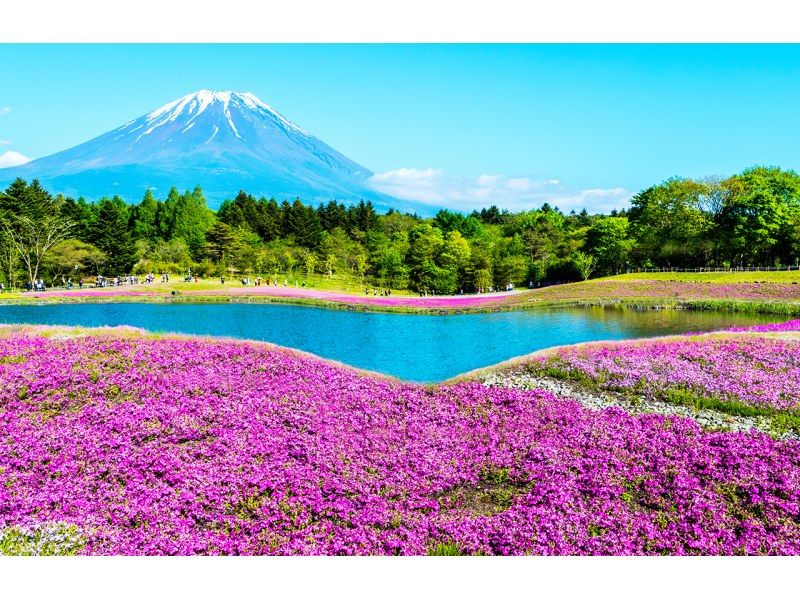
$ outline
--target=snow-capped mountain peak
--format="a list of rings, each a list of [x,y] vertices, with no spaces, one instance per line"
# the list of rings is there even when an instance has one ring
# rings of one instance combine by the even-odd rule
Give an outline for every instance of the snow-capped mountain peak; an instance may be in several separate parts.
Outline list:
[[[222,113],[225,123],[216,123],[212,126],[219,132],[219,124],[225,124],[237,139],[245,140],[237,126],[233,114],[245,112],[249,112],[262,118],[276,122],[285,129],[310,137],[307,131],[292,122],[250,92],[216,91],[204,89],[183,96],[156,109],[145,116],[130,122],[116,130],[120,133],[139,131],[136,141],[140,141],[144,136],[149,135],[158,128],[178,121],[183,124],[179,132],[184,133],[194,126],[198,118],[208,111]],[[206,144],[215,137],[217,133],[212,133]],[[268,127],[262,123],[263,129]]]
[[[308,136],[306,131],[286,118],[251,92],[213,91],[204,89],[186,95],[151,112],[146,118],[149,123],[157,120],[161,123],[174,121],[185,112],[194,119],[210,107],[216,104],[221,105],[223,111],[229,115],[231,102],[238,108],[243,108],[258,112],[262,112],[277,120],[287,127]],[[231,124],[233,130],[236,126]]]
[[[251,92],[217,91],[202,89],[169,102],[111,131],[82,144],[22,166],[0,170],[0,184],[17,176],[39,179],[54,191],[90,198],[118,194],[131,201],[138,201],[148,187],[163,196],[171,186],[190,188],[200,184],[213,206],[243,188],[254,194],[281,197],[301,197],[307,200],[339,199],[344,200],[372,199],[377,205],[401,206],[371,187],[368,180],[373,173],[346,157],[282,115]]]

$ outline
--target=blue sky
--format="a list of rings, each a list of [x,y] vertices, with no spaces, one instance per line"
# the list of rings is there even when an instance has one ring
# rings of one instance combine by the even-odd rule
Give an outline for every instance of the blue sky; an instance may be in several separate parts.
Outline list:
[[[398,195],[467,209],[492,202],[512,208],[549,200],[567,210],[585,205],[595,212],[626,203],[630,194],[671,176],[727,175],[757,163],[796,168],[800,145],[800,45],[457,45],[69,45],[0,45],[0,164],[44,156],[88,140],[189,92],[203,88],[251,92],[335,148],[376,173],[375,186]]]

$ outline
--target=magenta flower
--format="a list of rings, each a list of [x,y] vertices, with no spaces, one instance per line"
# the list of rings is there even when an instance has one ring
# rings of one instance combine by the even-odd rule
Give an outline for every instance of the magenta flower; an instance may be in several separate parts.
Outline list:
[[[711,433],[687,419],[654,415],[632,416],[618,409],[594,412],[545,392],[490,388],[474,383],[428,387],[365,374],[292,351],[255,343],[170,337],[161,340],[118,333],[55,339],[17,332],[0,339],[0,529],[39,529],[41,525],[74,527],[82,536],[84,554],[423,554],[443,544],[469,554],[800,554],[800,442],[776,440],[761,433]],[[775,353],[768,343],[740,350]]]

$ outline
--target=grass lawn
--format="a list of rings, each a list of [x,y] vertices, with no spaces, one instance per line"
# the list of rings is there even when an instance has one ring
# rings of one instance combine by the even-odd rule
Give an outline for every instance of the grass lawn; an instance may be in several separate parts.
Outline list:
[[[595,280],[647,280],[693,282],[706,282],[723,284],[764,282],[789,284],[794,283],[800,283],[800,270],[793,270],[789,271],[733,272],[644,272],[625,274]]]
[[[302,276],[292,274],[290,275],[278,275],[278,285],[282,287],[285,280],[290,287],[302,287],[303,282],[306,281],[306,288],[318,290],[359,294],[364,294],[364,288],[372,289],[374,285],[362,282],[359,277],[343,274],[336,274],[331,277],[324,275]],[[163,292],[182,291],[219,290],[229,288],[242,288],[241,277],[231,278],[227,276],[224,286],[218,277],[200,279],[197,283],[191,282],[184,282],[176,276],[167,284],[153,283],[152,288]],[[400,295],[413,295],[409,290],[392,290],[393,294]],[[262,275],[262,283],[266,284],[267,277]],[[258,276],[252,275],[250,280],[254,280]]]
[[[126,285],[119,287],[107,287],[96,291],[108,292],[109,296],[125,290],[165,294],[169,294],[173,291],[179,292],[194,291],[218,291],[228,289],[253,288],[252,284],[246,287],[241,284],[241,277],[232,278],[226,276],[226,281],[223,285],[218,277],[199,278],[198,282],[183,282],[182,276],[172,275],[169,283],[155,282],[151,284]],[[278,275],[278,285],[282,287],[285,280],[290,288],[302,287],[304,280],[308,289],[363,295],[365,288],[370,288],[370,294],[375,285],[363,283],[357,276],[336,274],[332,277],[321,275],[308,276],[284,275]],[[28,293],[17,291],[0,294],[0,300],[24,300],[32,296]],[[398,296],[416,296],[412,291],[392,289],[392,294]],[[84,285],[84,290],[94,290],[91,286]],[[263,284],[266,285],[266,276],[262,276]],[[75,286],[72,290],[77,291],[79,287]],[[257,276],[250,276],[253,281]]]

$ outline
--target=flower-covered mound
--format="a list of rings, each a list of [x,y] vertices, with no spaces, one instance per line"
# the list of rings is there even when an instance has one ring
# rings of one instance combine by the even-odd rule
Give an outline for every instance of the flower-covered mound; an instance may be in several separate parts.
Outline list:
[[[714,401],[718,406],[731,405],[759,408],[765,412],[799,412],[800,402],[800,320],[782,323],[732,329],[729,333],[719,333],[617,342],[602,342],[562,347],[535,357],[526,363],[525,367],[551,376],[568,378],[613,390],[634,391],[649,398],[678,399],[683,395],[693,395],[699,398]]]
[[[773,312],[778,313],[800,313],[800,284],[780,282],[740,282],[732,283],[667,280],[635,279],[624,277],[611,277],[574,283],[560,284],[513,293],[503,298],[500,303],[506,308],[525,307],[548,304],[571,303],[585,304],[634,303],[650,305],[683,306],[702,309],[714,309]]]
[[[776,440],[765,434],[706,432],[689,419],[656,415],[633,416],[615,408],[594,412],[542,391],[522,391],[465,383],[427,387],[369,375],[292,351],[255,343],[171,337],[157,339],[129,331],[77,336],[5,329],[0,342],[0,521],[4,536],[35,544],[42,529],[69,530],[70,546],[90,554],[800,554],[800,442]]]

